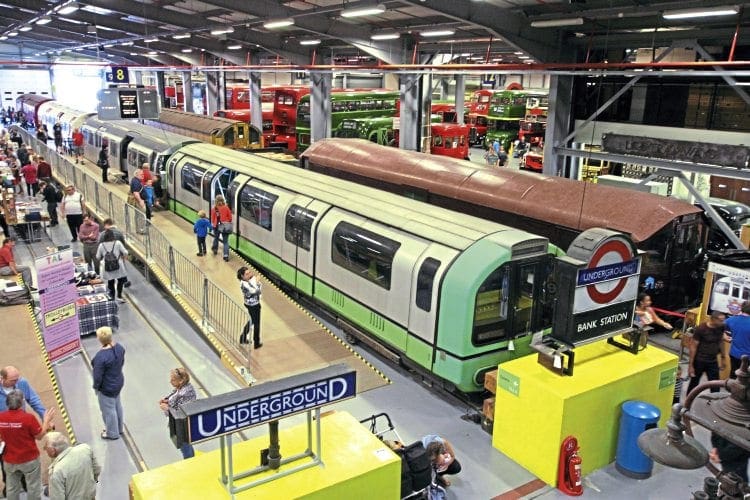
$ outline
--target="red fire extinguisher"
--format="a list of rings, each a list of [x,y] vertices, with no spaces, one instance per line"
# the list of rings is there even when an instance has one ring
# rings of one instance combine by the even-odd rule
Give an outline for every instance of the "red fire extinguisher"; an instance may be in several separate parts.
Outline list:
[[[581,467],[582,462],[581,458],[578,454],[579,446],[576,438],[572,436],[566,437],[561,446],[559,459],[557,485],[558,489],[564,493],[571,496],[579,496],[583,494]]]

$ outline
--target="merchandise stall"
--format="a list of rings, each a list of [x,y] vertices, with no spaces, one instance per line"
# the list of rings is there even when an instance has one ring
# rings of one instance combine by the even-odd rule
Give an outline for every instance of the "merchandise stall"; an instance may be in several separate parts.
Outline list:
[[[114,329],[119,328],[118,306],[116,300],[109,300],[106,284],[93,271],[88,271],[85,265],[78,264],[76,268],[76,277],[77,289],[79,297],[76,301],[76,305],[81,335],[94,334],[99,327],[108,326]]]

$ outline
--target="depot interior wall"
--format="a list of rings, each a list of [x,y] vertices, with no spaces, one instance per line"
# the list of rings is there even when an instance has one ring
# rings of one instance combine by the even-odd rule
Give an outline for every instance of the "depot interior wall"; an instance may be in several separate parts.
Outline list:
[[[661,426],[668,420],[672,398],[678,357],[652,345],[635,355],[601,341],[575,348],[574,376],[561,376],[542,366],[533,355],[500,364],[496,394],[493,446],[550,485],[556,485],[559,448],[563,440],[570,435],[576,437],[581,448],[582,470],[584,475],[607,465],[615,459],[621,404],[629,400],[640,400],[654,405],[662,411]],[[507,380],[516,380],[516,390],[506,390]]]
[[[28,93],[34,93],[47,96],[52,97],[52,84],[50,78],[50,74],[46,69],[42,70],[24,69],[4,69],[0,74],[0,94],[2,97],[1,106],[6,109],[10,106],[15,109],[16,99],[22,95]]]

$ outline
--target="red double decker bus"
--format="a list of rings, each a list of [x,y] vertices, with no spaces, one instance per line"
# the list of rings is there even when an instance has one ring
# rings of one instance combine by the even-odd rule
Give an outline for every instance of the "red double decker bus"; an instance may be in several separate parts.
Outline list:
[[[273,118],[272,116],[274,140],[266,144],[284,147],[290,151],[296,151],[297,147],[297,138],[296,134],[297,114],[298,106],[301,98],[309,94],[310,90],[309,86],[295,85],[285,86],[270,87],[274,90]]]
[[[473,92],[469,102],[467,119],[466,122],[470,127],[469,140],[470,144],[475,145],[483,143],[487,132],[488,124],[487,116],[489,111],[489,106],[494,90],[490,89],[478,89]]]

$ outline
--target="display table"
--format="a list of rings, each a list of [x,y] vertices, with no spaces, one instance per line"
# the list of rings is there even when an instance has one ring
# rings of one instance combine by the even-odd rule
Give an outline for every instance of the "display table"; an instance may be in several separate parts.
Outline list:
[[[501,364],[498,372],[492,445],[550,485],[555,486],[561,442],[569,435],[576,437],[581,448],[582,473],[587,474],[610,463],[615,459],[622,402],[640,400],[660,408],[662,427],[669,418],[678,359],[675,355],[650,345],[635,355],[602,341],[575,348],[574,376],[559,376],[538,363],[536,355],[531,355]]]
[[[273,500],[294,498],[312,500],[377,498],[383,500],[396,500],[400,498],[401,476],[401,459],[351,415],[345,412],[336,412],[320,418],[323,466],[314,466],[285,476],[271,470],[260,473],[260,477],[276,477],[268,483],[261,484],[233,495],[235,499]],[[130,485],[130,498],[136,500],[154,499],[167,500],[231,498],[220,481],[221,455],[219,449],[205,453],[200,453],[188,460],[175,459],[174,463],[133,475]],[[233,450],[235,472],[251,469],[259,464],[260,451],[268,447],[269,435],[264,435],[247,441],[235,443]],[[279,435],[282,457],[291,456],[307,448],[307,429],[305,423],[286,428],[288,420],[281,419],[279,426]],[[281,466],[281,472],[297,463]],[[176,458],[180,451],[172,449]]]
[[[17,234],[21,235],[26,242],[36,242],[41,241],[42,235],[46,233],[47,223],[50,219],[48,212],[42,209],[40,204],[36,199],[30,198],[23,202],[17,198],[15,202],[16,220],[12,223]]]
[[[99,327],[108,326],[114,329],[119,328],[118,306],[115,300],[108,300],[108,294],[94,294],[80,297],[76,300],[77,311],[81,335],[94,334]]]

